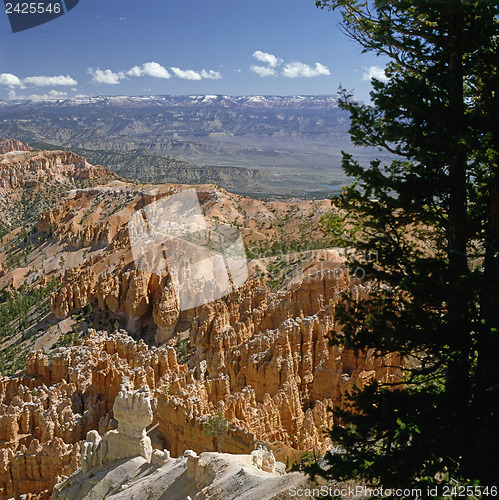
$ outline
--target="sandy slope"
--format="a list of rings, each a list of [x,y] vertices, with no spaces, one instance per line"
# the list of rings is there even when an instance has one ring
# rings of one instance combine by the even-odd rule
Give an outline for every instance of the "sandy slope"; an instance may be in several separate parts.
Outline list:
[[[209,452],[201,453],[199,456],[188,450],[183,456],[176,459],[170,459],[163,465],[149,464],[142,456],[96,467],[85,474],[78,472],[61,485],[64,489],[54,493],[53,500],[115,500],[147,500],[151,499],[172,500],[200,499],[221,500],[273,500],[290,498],[290,487],[299,487],[307,484],[308,478],[299,472],[281,475],[265,472],[252,464],[250,455],[237,455]]]

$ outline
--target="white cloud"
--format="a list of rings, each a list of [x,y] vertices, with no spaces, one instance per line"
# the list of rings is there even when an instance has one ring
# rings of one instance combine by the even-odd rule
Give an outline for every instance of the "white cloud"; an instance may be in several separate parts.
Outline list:
[[[171,69],[175,76],[176,76],[182,79],[193,80],[200,80],[203,78],[200,74],[193,70],[182,70],[176,67],[172,67],[169,69]]]
[[[257,59],[259,61],[267,64],[272,67],[276,66],[282,62],[282,60],[277,58],[276,56],[269,53],[266,53],[258,50],[253,53],[253,57]]]
[[[89,68],[88,73],[92,76],[92,80],[96,83],[117,84],[126,77],[137,77],[148,76],[156,78],[165,79],[171,78],[170,72],[163,66],[156,62],[148,62],[141,65],[137,65],[125,72],[114,72],[109,69],[104,70]],[[178,78],[190,80],[213,79],[213,80],[223,78],[219,72],[212,70],[205,70],[197,71],[189,69],[185,70],[175,67],[170,67],[172,73]]]
[[[27,77],[22,80],[10,73],[2,73],[0,76],[0,85],[7,85],[11,87],[17,86],[21,88],[25,88],[30,85],[41,87],[42,86],[73,86],[79,83],[69,75],[45,76],[31,76]]]
[[[120,82],[125,76],[123,72],[115,73],[110,70],[111,69],[101,70],[98,67],[96,70],[89,68],[88,72],[92,77],[92,82],[99,84],[103,83],[104,84],[119,84]]]
[[[129,76],[139,77],[143,75],[143,72],[140,66],[135,66],[125,73]]]
[[[159,64],[155,62],[149,62],[139,66],[135,66],[125,73],[129,76],[136,77],[140,77],[145,75],[157,78],[168,79],[172,76],[169,73],[166,68]]]
[[[363,75],[363,80],[370,80],[374,78],[383,82],[387,82],[389,80],[388,79],[385,74],[384,69],[378,66],[371,66],[368,68],[364,68],[365,71]]]
[[[282,69],[281,74],[284,77],[290,78],[305,77],[314,77],[324,75],[330,75],[330,70],[324,65],[320,63],[316,62],[314,67],[301,62],[296,61],[294,62],[286,63]],[[249,69],[261,77],[264,77],[277,75],[277,67],[283,65],[284,61],[272,54],[259,51],[255,51],[252,56],[257,59],[257,60],[266,64],[267,65],[252,65]]]
[[[17,86],[21,86],[21,80],[16,76],[12,74],[8,73],[4,73],[0,74],[0,84],[2,85],[6,85],[12,87]]]
[[[186,70],[182,70],[176,67],[170,67],[171,71],[173,72],[176,77],[183,79],[191,80],[212,79],[218,79],[223,78],[219,72],[212,70],[204,70],[204,69],[199,72],[190,69]]]
[[[201,72],[201,74],[202,78],[209,79],[213,79],[213,80],[222,78],[222,75],[218,72],[213,70],[209,70],[207,71],[203,69]]]
[[[37,86],[73,86],[79,83],[69,75],[59,75],[57,76],[34,76],[23,79],[23,84],[31,84]]]
[[[254,65],[250,66],[250,70],[254,72],[261,77],[271,76],[276,74],[275,70],[273,68],[269,67]]]
[[[167,79],[170,78],[170,75],[166,68],[155,62],[151,62],[143,64],[142,69],[143,74],[157,78]]]
[[[325,66],[319,63],[316,63],[314,68],[308,65],[300,62],[292,62],[286,64],[282,71],[282,76],[289,78],[304,77],[314,77],[324,75],[330,75],[330,70]]]

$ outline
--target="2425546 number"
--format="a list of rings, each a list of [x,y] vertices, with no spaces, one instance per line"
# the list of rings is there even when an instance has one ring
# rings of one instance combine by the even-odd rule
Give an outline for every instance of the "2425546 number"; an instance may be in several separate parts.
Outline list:
[[[20,14],[39,14],[50,13],[57,14],[61,13],[61,3],[47,3],[49,4],[35,2],[31,3],[19,3],[6,3],[6,13],[9,14],[15,13]]]
[[[457,497],[464,497],[469,498],[470,496],[474,496],[478,497],[482,496],[486,497],[490,496],[493,497],[497,497],[498,493],[498,486],[484,486],[486,487],[478,486],[456,486],[444,485],[443,488],[443,496],[448,497],[448,496]]]

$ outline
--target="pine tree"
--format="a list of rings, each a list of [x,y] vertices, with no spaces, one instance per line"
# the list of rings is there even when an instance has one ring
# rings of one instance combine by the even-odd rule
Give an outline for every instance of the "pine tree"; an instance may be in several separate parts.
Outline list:
[[[225,417],[219,412],[215,414],[208,416],[207,421],[203,424],[203,428],[206,433],[216,438],[217,444],[217,450],[221,454],[223,441],[225,440],[229,426],[229,420]]]
[[[354,349],[374,348],[378,354],[399,353],[406,359],[400,382],[390,386],[374,382],[352,393],[350,405],[337,411],[338,423],[330,434],[341,451],[327,455],[332,468],[318,472],[337,479],[358,478],[388,487],[407,485],[410,480],[433,485],[435,477],[493,484],[497,478],[496,446],[499,441],[499,371],[494,367],[499,345],[499,5],[494,0],[317,0],[316,6],[342,12],[342,29],[366,50],[389,57],[383,81],[372,79],[371,105],[358,105],[350,93],[342,90],[342,106],[351,112],[351,136],[355,144],[383,148],[396,156],[388,166],[374,160],[367,166],[360,165],[351,155],[343,153],[343,169],[355,180],[333,203],[346,210],[345,228],[361,228],[349,234],[358,254],[375,253],[379,258],[371,262],[353,258],[350,265],[363,268],[371,285],[368,299],[355,299],[348,295],[335,315],[342,328],[331,340]]]

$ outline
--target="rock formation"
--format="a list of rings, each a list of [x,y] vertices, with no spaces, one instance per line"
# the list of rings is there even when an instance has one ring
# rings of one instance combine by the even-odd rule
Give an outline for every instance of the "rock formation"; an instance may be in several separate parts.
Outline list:
[[[91,165],[80,156],[66,151],[43,151],[45,152],[23,154],[10,156],[0,160],[0,188],[11,189],[26,187],[33,187],[42,182],[63,177],[79,179],[91,179],[97,176],[111,175],[110,171],[101,167],[96,167]]]
[[[171,338],[179,322],[188,323],[195,317],[196,311],[181,315],[175,291],[167,274],[152,274],[136,269],[130,247],[127,224],[132,214],[143,207],[184,188],[170,185],[140,191],[133,186],[122,183],[111,186],[74,191],[68,201],[40,215],[37,222],[38,231],[42,233],[50,232],[60,245],[75,249],[71,267],[63,277],[63,287],[51,298],[51,309],[57,317],[64,318],[88,304],[97,304],[101,309],[110,311],[121,318],[129,331],[138,332],[142,327],[149,326],[151,317],[155,326],[156,342],[161,343]],[[247,245],[260,241],[270,241],[277,236],[277,231],[273,224],[281,224],[285,218],[285,232],[290,237],[300,237],[300,224],[296,220],[311,220],[311,216],[318,223],[323,214],[333,211],[329,203],[303,202],[293,205],[283,203],[265,204],[219,191],[210,186],[200,186],[197,191],[206,219],[237,225],[243,220],[240,230]],[[93,257],[84,258],[83,254],[98,248]]]
[[[150,463],[152,454],[152,447],[150,438],[146,434],[146,427],[152,423],[153,417],[150,401],[150,391],[148,385],[137,391],[128,390],[125,382],[115,400],[113,407],[114,418],[118,421],[118,430],[110,430],[101,438],[95,429],[87,433],[87,439],[83,445],[82,454],[82,469],[84,473],[96,466],[106,462],[137,456],[141,456]]]
[[[326,431],[334,424],[330,409],[341,406],[353,385],[363,385],[374,377],[387,382],[397,377],[401,360],[395,356],[380,358],[371,351],[356,353],[330,343],[340,327],[333,319],[342,292],[349,290],[356,296],[368,294],[368,288],[349,276],[337,252],[329,250],[301,259],[279,260],[280,256],[251,262],[253,277],[230,295],[187,311],[181,311],[169,275],[144,272],[134,266],[126,226],[132,214],[147,204],[186,187],[169,185],[143,188],[116,179],[105,186],[82,188],[71,184],[72,191],[37,218],[38,234],[32,236],[24,268],[13,270],[6,265],[0,280],[8,287],[14,278],[43,282],[56,275],[62,278],[61,286],[49,297],[52,314],[46,322],[70,321],[92,307],[94,319],[118,320],[128,330],[111,333],[89,329],[76,346],[28,353],[25,372],[11,378],[0,378],[0,500],[31,493],[42,499],[48,498],[55,483],[81,467],[90,489],[102,496],[126,485],[117,481],[114,487],[101,485],[109,463],[122,460],[124,471],[132,476],[145,464],[151,471],[168,466],[172,478],[186,470],[199,490],[178,490],[195,498],[196,491],[216,492],[212,498],[224,498],[225,487],[217,482],[223,468],[236,464],[251,483],[255,466],[259,474],[275,474],[275,460],[297,462],[307,450],[325,451],[331,444]],[[199,186],[198,195],[206,218],[237,225],[247,245],[270,242],[282,235],[291,238],[316,237],[322,214],[333,211],[329,202],[267,203],[233,195],[211,186]],[[26,151],[0,157],[0,202],[22,192],[30,182],[94,175],[82,158],[71,153]],[[221,442],[206,432],[205,425],[212,415],[219,415],[229,423]],[[260,276],[256,271],[280,267],[290,275],[281,282]],[[220,442],[223,453],[247,454],[238,460],[204,452],[216,449]],[[72,485],[60,498],[77,498]],[[172,337],[177,336],[190,347],[184,352]],[[90,480],[90,471],[99,470],[100,479]],[[178,461],[170,461],[163,450],[167,448]],[[143,432],[151,422],[152,429],[146,436]],[[129,490],[141,487],[140,481]]]
[[[27,152],[33,150],[30,146],[17,140],[13,139],[9,139],[0,141],[0,154],[5,154],[10,152],[21,151]]]
[[[255,460],[255,456],[246,454],[235,455],[205,452],[198,455],[189,449],[181,456],[173,460],[161,451],[149,464],[142,456],[105,464],[92,468],[88,473],[78,472],[54,488],[53,500],[84,500],[97,499],[130,500],[135,499],[146,500],[160,498],[201,500],[205,499],[216,500],[253,500],[257,498],[264,500],[280,500],[290,497],[291,491],[314,486],[303,473],[295,472],[286,474],[282,473],[283,463],[276,473],[264,470],[272,460],[264,461]]]
[[[349,285],[357,293],[366,293],[359,284],[351,283],[344,273],[319,273],[294,290],[274,293],[249,282],[233,296],[201,307],[194,317],[190,337],[197,351],[188,364],[178,364],[175,350],[171,347],[149,347],[142,341],[136,342],[124,333],[108,334],[91,330],[79,346],[57,350],[51,364],[43,353],[33,353],[28,359],[25,377],[0,382],[0,392],[2,396],[0,438],[9,444],[3,450],[3,467],[0,471],[0,487],[9,495],[34,489],[30,477],[44,478],[48,490],[57,476],[67,475],[79,465],[73,450],[85,445],[85,470],[109,457],[118,458],[122,448],[149,458],[149,448],[140,431],[151,419],[148,405],[122,391],[122,384],[127,380],[136,387],[147,386],[155,398],[152,407],[152,423],[157,426],[151,436],[153,449],[170,449],[173,456],[180,456],[187,448],[198,452],[216,449],[216,440],[204,431],[207,416],[219,413],[231,423],[221,446],[224,453],[249,453],[260,444],[265,445],[281,461],[295,461],[307,450],[325,451],[330,445],[326,432],[333,423],[329,408],[341,405],[345,394],[354,384],[361,385],[373,377],[390,381],[396,375],[400,360],[393,358],[379,359],[369,352],[358,355],[337,346],[329,346],[328,339],[336,327],[331,317],[340,291]],[[49,477],[39,467],[28,477],[23,473],[29,446],[52,453],[54,449],[65,457]],[[134,427],[121,421],[128,405],[146,408]],[[88,443],[82,443],[88,431],[99,429],[102,440],[94,433],[88,435]],[[117,431],[110,428],[113,416],[119,422]]]
[[[118,429],[109,431],[101,438],[97,431],[93,430],[87,433],[87,439],[83,444],[81,456],[82,468],[54,487],[53,500],[77,500],[101,498],[140,498],[144,500],[155,498],[185,498],[198,499],[205,498],[225,500],[232,498],[254,498],[256,489],[265,492],[261,499],[282,498],[291,486],[306,485],[307,479],[300,473],[286,474],[285,465],[276,461],[273,453],[261,445],[249,455],[234,455],[215,453],[204,453],[200,455],[188,449],[176,460],[171,459],[168,450],[152,450],[150,438],[146,434],[146,428],[153,420],[149,389],[130,390],[124,384],[114,403],[113,410],[118,423]]]
[[[0,215],[2,232],[15,230],[19,226],[28,222],[35,222],[38,215],[49,207],[53,208],[66,198],[67,192],[73,189],[85,187],[112,181],[118,177],[113,172],[100,166],[94,166],[88,163],[82,156],[66,151],[37,151],[18,141],[10,140],[0,142]]]

